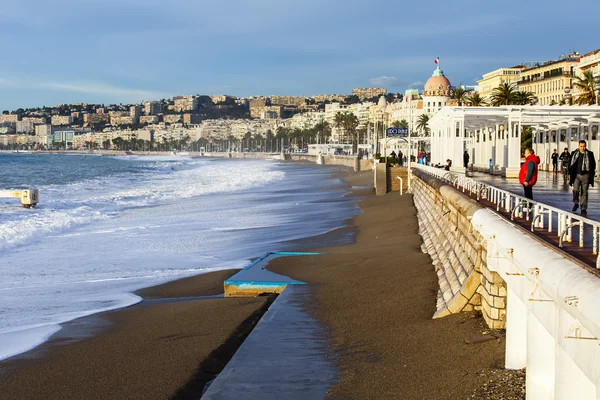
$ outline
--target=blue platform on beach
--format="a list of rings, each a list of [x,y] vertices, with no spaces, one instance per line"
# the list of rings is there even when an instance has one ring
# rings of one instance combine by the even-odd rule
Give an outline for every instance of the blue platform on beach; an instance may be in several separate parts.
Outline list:
[[[292,285],[282,292],[270,307],[221,373],[216,378],[202,397],[203,400],[274,399],[324,399],[328,389],[337,382],[338,376],[332,357],[328,356],[324,331],[303,307],[303,301],[310,296],[308,287],[303,285]]]
[[[224,282],[224,289],[225,297],[236,297],[257,296],[262,294],[275,293],[281,293],[287,285],[303,285],[305,282],[294,280],[286,276],[277,274],[266,269],[266,264],[271,260],[275,258],[287,256],[295,256],[316,255],[323,254],[316,252],[268,252],[255,260],[250,264],[230,278]]]

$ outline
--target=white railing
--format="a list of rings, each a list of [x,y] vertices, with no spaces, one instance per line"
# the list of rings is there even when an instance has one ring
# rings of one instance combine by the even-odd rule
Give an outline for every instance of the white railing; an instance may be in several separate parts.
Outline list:
[[[545,230],[549,233],[556,233],[560,248],[564,247],[564,242],[573,242],[573,228],[577,226],[577,239],[579,248],[591,251],[596,257],[595,267],[600,269],[600,259],[598,255],[600,223],[577,214],[556,208],[543,203],[531,200],[506,190],[501,189],[454,172],[438,168],[416,164],[413,168],[424,172],[448,183],[457,189],[474,197],[478,200],[485,200],[494,204],[498,213],[502,210],[510,213],[510,219],[514,221],[516,217],[530,221],[530,228],[533,233],[536,229]]]

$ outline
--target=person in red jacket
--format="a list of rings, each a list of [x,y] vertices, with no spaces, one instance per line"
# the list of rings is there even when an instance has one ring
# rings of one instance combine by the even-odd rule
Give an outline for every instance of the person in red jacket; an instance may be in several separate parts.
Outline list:
[[[532,191],[533,187],[537,181],[538,170],[538,166],[540,162],[540,158],[534,154],[534,150],[528,147],[525,151],[525,155],[526,159],[524,163],[521,168],[519,175],[519,181],[523,186],[524,190],[524,194],[526,198],[533,200],[533,193]]]

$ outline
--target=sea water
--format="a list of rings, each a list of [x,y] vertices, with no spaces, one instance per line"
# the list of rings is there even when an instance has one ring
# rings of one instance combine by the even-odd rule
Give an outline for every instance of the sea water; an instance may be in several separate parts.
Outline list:
[[[291,250],[290,241],[327,232],[343,225],[357,210],[354,200],[345,196],[346,186],[325,167],[304,166],[270,160],[228,160],[186,157],[69,155],[59,154],[0,154],[0,189],[39,188],[39,207],[28,209],[20,207],[17,199],[0,199],[0,360],[26,351],[43,342],[60,328],[61,323],[98,312],[132,305],[141,300],[133,291],[179,278],[221,269],[240,268],[248,263],[248,259],[273,250]]]

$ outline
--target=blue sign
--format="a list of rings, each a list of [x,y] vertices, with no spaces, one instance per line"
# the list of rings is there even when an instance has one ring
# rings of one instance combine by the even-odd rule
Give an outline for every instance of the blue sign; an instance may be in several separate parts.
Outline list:
[[[386,129],[386,137],[408,137],[408,128],[396,127],[391,127]]]

